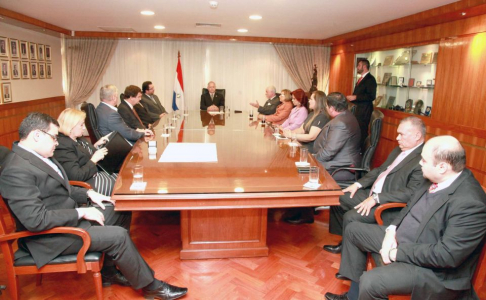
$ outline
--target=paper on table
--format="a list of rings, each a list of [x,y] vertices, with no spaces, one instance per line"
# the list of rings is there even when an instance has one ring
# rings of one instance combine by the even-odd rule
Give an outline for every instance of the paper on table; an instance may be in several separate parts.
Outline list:
[[[308,182],[304,184],[304,188],[309,189],[317,189],[322,185],[319,183],[314,183]]]
[[[160,157],[159,162],[217,162],[217,151],[215,143],[169,143],[169,144],[164,151]]]

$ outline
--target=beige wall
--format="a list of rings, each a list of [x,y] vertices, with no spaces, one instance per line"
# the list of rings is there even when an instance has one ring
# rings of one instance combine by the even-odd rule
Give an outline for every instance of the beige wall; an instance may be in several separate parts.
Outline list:
[[[47,45],[51,45],[53,75],[52,79],[15,79],[3,80],[0,82],[10,82],[12,86],[12,99],[14,103],[31,100],[40,99],[58,96],[63,96],[62,83],[61,39],[59,37],[55,37],[38,32],[3,23],[0,25],[0,36],[10,38]],[[1,58],[1,60],[11,60],[11,58]]]

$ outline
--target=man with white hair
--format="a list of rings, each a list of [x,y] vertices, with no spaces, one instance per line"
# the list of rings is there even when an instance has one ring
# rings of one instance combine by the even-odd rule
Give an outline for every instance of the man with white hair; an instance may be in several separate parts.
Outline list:
[[[265,93],[267,100],[263,106],[259,105],[258,101],[255,101],[255,103],[250,103],[250,105],[258,109],[258,113],[265,115],[271,115],[275,114],[277,107],[280,103],[279,97],[277,97],[276,92],[276,88],[273,86],[268,86]]]

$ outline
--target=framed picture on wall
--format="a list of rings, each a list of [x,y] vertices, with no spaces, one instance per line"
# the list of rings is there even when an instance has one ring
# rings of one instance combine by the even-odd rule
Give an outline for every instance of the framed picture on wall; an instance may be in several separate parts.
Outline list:
[[[16,39],[10,39],[10,43],[9,41],[10,46],[10,50],[11,58],[19,58],[20,56],[19,45],[19,41]]]
[[[12,75],[12,79],[19,79],[21,78],[21,74],[20,61],[11,61],[11,67],[12,67],[11,71]]]
[[[46,45],[45,48],[45,53],[46,59],[47,61],[51,61],[51,46]]]
[[[20,41],[20,58],[23,59],[29,59],[28,48],[28,42],[26,41]]]
[[[12,102],[12,94],[11,85],[8,81],[8,83],[2,83],[1,86],[2,95],[3,103],[8,103]]]
[[[51,79],[52,77],[52,64],[48,64],[50,63],[46,64],[46,78]]]
[[[32,62],[30,63],[31,69],[30,67],[31,71],[31,78],[33,79],[37,79],[38,77],[38,63],[34,62]]]
[[[32,43],[29,43],[29,51],[30,59],[33,60],[37,60],[37,45],[38,44],[30,42]]]
[[[0,61],[1,67],[1,78],[2,80],[6,80],[10,79],[10,68],[9,61],[5,60],[1,60],[3,61]]]
[[[38,47],[38,60],[45,60],[45,46],[41,44],[39,44]]]
[[[29,62],[25,61],[22,61],[21,64],[21,74],[22,79],[29,79],[30,77],[30,71]]]
[[[0,57],[8,57],[8,43],[7,38],[4,37],[0,37]]]
[[[46,69],[46,64],[44,63],[40,63],[38,64],[39,66],[39,78],[41,79],[45,79],[46,77],[46,72],[45,67]]]

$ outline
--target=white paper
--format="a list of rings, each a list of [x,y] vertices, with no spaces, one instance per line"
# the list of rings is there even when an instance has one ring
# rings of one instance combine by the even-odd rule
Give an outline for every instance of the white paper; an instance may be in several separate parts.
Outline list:
[[[311,189],[317,189],[322,185],[318,183],[314,183],[308,182],[304,184],[304,188]]]
[[[308,162],[295,162],[295,165],[298,167],[303,167],[310,166],[310,163]]]
[[[146,187],[147,183],[148,182],[135,182],[130,186],[130,190],[133,191],[144,191]]]
[[[217,162],[217,151],[215,143],[169,143],[160,157],[159,162]]]

